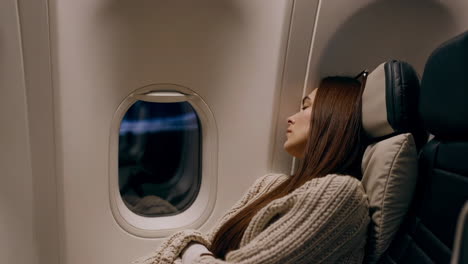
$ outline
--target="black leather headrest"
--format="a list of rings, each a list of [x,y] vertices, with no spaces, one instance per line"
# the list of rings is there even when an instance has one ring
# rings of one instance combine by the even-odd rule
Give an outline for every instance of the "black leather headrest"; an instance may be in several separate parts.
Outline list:
[[[468,31],[444,43],[432,53],[427,62],[424,71],[421,90],[419,111],[425,126],[429,132],[437,137],[445,139],[468,139]]]
[[[389,135],[416,131],[420,126],[421,122],[418,113],[419,79],[417,74],[413,67],[404,61],[391,60],[380,65],[373,71],[369,74],[362,97],[363,126],[368,135],[372,138],[381,138]]]

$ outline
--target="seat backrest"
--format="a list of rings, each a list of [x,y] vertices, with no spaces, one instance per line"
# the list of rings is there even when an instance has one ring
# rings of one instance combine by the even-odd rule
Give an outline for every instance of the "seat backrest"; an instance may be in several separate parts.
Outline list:
[[[365,263],[377,263],[390,244],[406,214],[413,196],[418,174],[417,169],[417,145],[420,146],[427,141],[426,133],[421,130],[421,124],[417,106],[420,85],[418,77],[413,67],[407,63],[395,60],[391,60],[381,64],[369,74],[362,97],[362,113],[363,127],[371,143],[365,150],[362,163],[362,184],[367,193],[369,204],[369,212],[371,219],[366,249]]]
[[[415,196],[408,215],[386,254],[383,262],[394,263],[450,263],[457,219],[463,205],[468,198],[468,32],[465,33],[450,40],[443,44],[432,53],[426,64],[421,85],[419,112],[422,118],[425,129],[433,135],[433,139],[423,146],[419,156],[419,173]]]

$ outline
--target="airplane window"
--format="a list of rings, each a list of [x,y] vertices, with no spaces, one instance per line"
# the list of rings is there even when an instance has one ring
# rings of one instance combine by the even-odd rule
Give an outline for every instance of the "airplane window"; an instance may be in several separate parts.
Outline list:
[[[133,213],[147,217],[153,217],[174,215],[180,213],[189,207],[195,199],[199,191],[201,182],[201,129],[199,117],[189,102],[162,103],[137,101],[126,112],[120,125],[118,152],[118,174],[120,195],[125,204]]]

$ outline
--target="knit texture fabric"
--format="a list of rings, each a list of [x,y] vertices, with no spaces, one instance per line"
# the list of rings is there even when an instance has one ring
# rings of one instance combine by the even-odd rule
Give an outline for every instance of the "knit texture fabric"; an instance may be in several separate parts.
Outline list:
[[[157,216],[162,214],[166,214],[177,213],[178,209],[169,202],[157,196],[153,195],[148,195],[141,198],[135,195],[125,195],[122,197],[126,206],[133,212],[140,215],[149,216]]]
[[[204,256],[194,259],[193,264],[214,264],[237,263],[241,264],[330,263],[362,263],[370,218],[369,218],[367,197],[360,182],[353,177],[333,174],[311,180],[289,194],[273,201],[257,213],[250,222],[242,238],[239,249],[229,252],[225,260],[217,259],[211,256]],[[176,233],[164,241],[157,251],[132,263],[136,264],[165,264],[180,263],[180,254],[190,242],[198,242],[209,248],[214,235],[222,225],[248,204],[288,179],[287,175],[271,174],[258,179],[243,197],[224,215],[216,226],[207,235],[194,230],[187,230]]]

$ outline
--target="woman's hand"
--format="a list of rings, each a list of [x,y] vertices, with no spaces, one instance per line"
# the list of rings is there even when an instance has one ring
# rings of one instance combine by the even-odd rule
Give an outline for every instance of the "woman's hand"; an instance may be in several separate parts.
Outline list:
[[[182,264],[191,264],[193,260],[197,258],[203,254],[203,255],[207,254],[208,255],[213,255],[205,246],[199,243],[193,242],[187,246],[181,254],[182,256]]]

